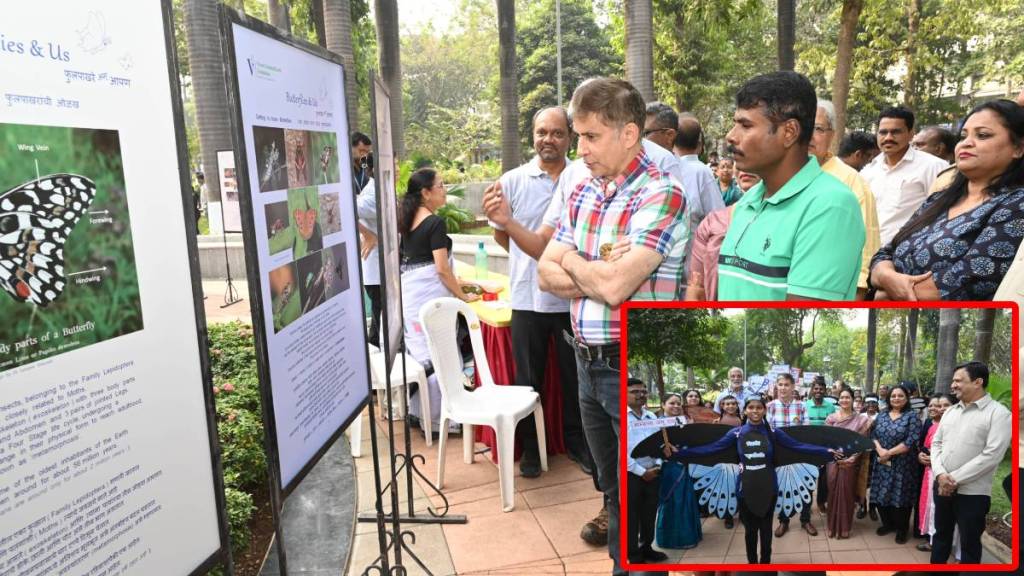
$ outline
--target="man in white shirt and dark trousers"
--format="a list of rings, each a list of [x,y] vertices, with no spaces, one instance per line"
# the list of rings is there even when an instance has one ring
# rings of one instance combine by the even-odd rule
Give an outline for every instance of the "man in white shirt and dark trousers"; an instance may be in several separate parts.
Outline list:
[[[550,342],[552,338],[562,381],[562,418],[565,447],[570,458],[590,475],[593,466],[582,428],[579,405],[575,353],[562,336],[562,331],[571,330],[568,301],[538,289],[537,260],[547,242],[532,232],[540,227],[558,181],[567,166],[567,153],[571,136],[567,112],[558,106],[539,110],[533,120],[533,143],[537,156],[531,161],[504,174],[485,196],[485,212],[488,199],[497,197],[506,199],[508,210],[488,210],[496,241],[508,251],[512,310],[511,333],[516,385],[531,386],[540,393],[543,389]],[[518,431],[523,453],[520,462],[521,476],[538,477],[541,472],[535,424],[531,418],[520,420]]]
[[[937,175],[948,167],[946,161],[911,147],[914,131],[915,118],[913,112],[902,106],[886,108],[880,113],[877,135],[877,140],[882,153],[877,156],[861,170],[861,175],[867,182],[876,199],[881,245],[886,246],[923,203]]]
[[[658,431],[658,428],[644,429],[634,428],[631,423],[643,420],[655,420],[656,416],[646,409],[647,391],[645,383],[641,379],[631,378],[628,380],[627,421],[630,426],[627,431],[627,469],[628,473],[627,488],[628,509],[626,538],[628,559],[630,563],[646,563],[663,562],[668,559],[667,555],[653,549],[659,496],[661,459],[648,457],[632,458],[629,454],[645,438]]]
[[[990,508],[992,483],[995,472],[1011,442],[1011,413],[986,392],[990,372],[984,363],[972,361],[955,367],[951,389],[960,401],[944,413],[932,441],[931,454],[935,510],[934,518],[936,531],[932,540],[931,564],[946,564],[952,548],[954,527],[959,531],[962,564],[979,564],[982,558],[981,535],[985,528],[986,516]]]

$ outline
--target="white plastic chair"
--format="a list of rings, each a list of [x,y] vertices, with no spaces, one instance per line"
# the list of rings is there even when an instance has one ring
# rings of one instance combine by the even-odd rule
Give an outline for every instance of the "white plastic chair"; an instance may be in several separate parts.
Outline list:
[[[442,396],[437,486],[443,489],[448,420],[463,424],[463,446],[464,460],[468,465],[474,462],[473,425],[491,426],[496,432],[498,451],[499,482],[503,511],[508,512],[514,510],[514,450],[515,428],[519,420],[534,414],[542,470],[548,470],[543,410],[539,394],[530,388],[521,386],[499,386],[494,383],[484,349],[478,316],[467,303],[448,297],[430,300],[420,308],[420,321],[424,329]],[[457,345],[457,318],[461,313],[468,323],[474,359],[481,386],[471,392],[464,388],[463,359]]]
[[[430,398],[426,373],[422,366],[413,358],[403,353],[399,353],[396,357],[392,367],[391,376],[393,414],[397,417],[405,417],[402,411],[401,394],[405,394],[408,399],[408,389],[402,373],[402,362],[404,357],[406,376],[408,382],[417,382],[419,387],[419,398],[422,415],[421,419],[424,429],[427,446],[432,446],[432,430]],[[370,345],[370,363],[372,387],[378,392],[386,390],[386,367],[385,354],[373,345]],[[378,393],[378,404],[381,417],[386,417],[386,405],[383,393]]]

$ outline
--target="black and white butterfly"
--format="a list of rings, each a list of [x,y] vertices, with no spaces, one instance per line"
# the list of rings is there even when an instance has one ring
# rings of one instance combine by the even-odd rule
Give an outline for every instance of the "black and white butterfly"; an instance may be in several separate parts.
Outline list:
[[[63,248],[66,240],[95,197],[96,189],[94,182],[83,176],[63,173],[51,175],[32,180],[0,195],[0,284],[17,301],[29,301],[39,306],[47,306],[59,296],[65,285]]]

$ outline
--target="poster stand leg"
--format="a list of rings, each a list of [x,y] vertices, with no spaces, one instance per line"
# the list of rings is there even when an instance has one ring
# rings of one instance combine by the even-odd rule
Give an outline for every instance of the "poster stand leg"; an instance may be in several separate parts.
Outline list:
[[[392,367],[390,362],[386,362],[385,390],[387,405],[388,445],[391,456],[390,481],[381,489],[381,468],[377,446],[377,433],[373,402],[368,402],[370,408],[371,440],[376,488],[376,512],[359,514],[358,522],[377,522],[381,549],[381,555],[362,572],[362,576],[370,576],[371,572],[387,574],[386,565],[388,553],[393,547],[395,554],[394,566],[401,573],[405,573],[402,557],[403,550],[427,575],[432,574],[411,548],[410,543],[415,545],[415,533],[402,529],[401,523],[418,524],[464,524],[468,521],[466,516],[449,514],[449,502],[443,492],[423,474],[416,463],[425,464],[424,456],[413,453],[411,443],[411,429],[408,416],[408,399],[406,394],[402,395],[404,437],[404,452],[396,452],[391,375]],[[427,509],[428,515],[417,515],[414,509],[413,480],[414,472],[444,501],[440,511],[428,505]],[[401,513],[399,503],[399,486],[404,472],[405,479],[405,492],[407,499],[407,513]],[[383,510],[383,500],[385,492],[390,492],[391,512],[386,515]],[[403,382],[408,382],[404,354],[401,354]],[[387,312],[383,311],[383,334],[387,334],[388,321]],[[384,353],[390,355],[390,351],[385,344]],[[390,521],[390,531],[384,523]],[[385,567],[382,573],[378,563]],[[427,389],[419,393],[430,393]],[[431,418],[430,413],[422,417]]]
[[[223,191],[219,191],[221,200],[220,217],[222,226],[221,229],[223,242],[224,258],[226,269],[226,290],[224,296],[224,302],[219,308],[226,308],[242,300],[237,290],[233,284],[230,268],[227,245],[227,241],[224,216],[225,206]]]

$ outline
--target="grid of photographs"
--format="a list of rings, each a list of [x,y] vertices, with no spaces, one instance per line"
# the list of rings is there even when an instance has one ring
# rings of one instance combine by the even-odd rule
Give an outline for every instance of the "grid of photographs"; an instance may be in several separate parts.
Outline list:
[[[326,186],[340,183],[340,169],[337,152],[337,136],[333,133],[253,126],[253,134],[258,166],[257,180],[259,192],[278,196],[263,205],[268,251],[271,256],[290,257],[290,261],[273,268],[268,274],[271,295],[275,333],[280,331],[303,315],[350,287],[347,269],[346,243],[331,244],[330,238],[342,231],[339,192],[322,190]]]

